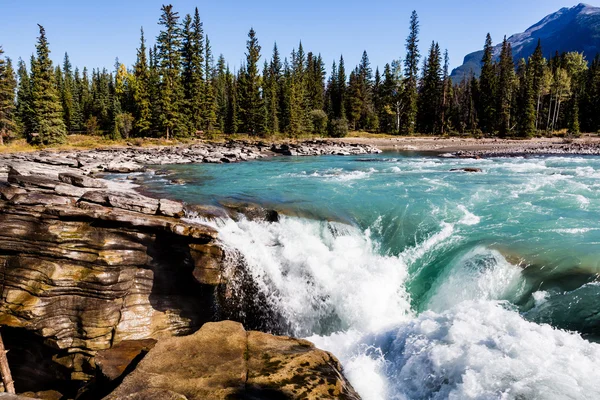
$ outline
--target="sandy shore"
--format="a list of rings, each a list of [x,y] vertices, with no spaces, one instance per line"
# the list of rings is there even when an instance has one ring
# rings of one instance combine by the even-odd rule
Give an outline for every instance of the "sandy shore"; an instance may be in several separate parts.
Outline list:
[[[585,137],[567,141],[561,138],[538,138],[526,140],[494,139],[452,138],[426,137],[414,137],[380,138],[375,137],[361,138],[331,139],[335,141],[339,141],[350,144],[366,144],[374,146],[384,151],[411,151],[445,153],[462,153],[476,155],[493,155],[504,154],[508,155],[529,154],[558,154],[562,153],[587,154],[600,152],[600,137]],[[583,147],[586,151],[578,152]]]

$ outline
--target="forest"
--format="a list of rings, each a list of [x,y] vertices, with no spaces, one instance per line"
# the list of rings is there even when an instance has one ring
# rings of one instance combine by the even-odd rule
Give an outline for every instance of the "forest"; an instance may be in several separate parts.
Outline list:
[[[71,133],[105,136],[112,139],[139,137],[182,138],[216,134],[282,135],[292,137],[308,134],[323,136],[342,137],[352,130],[399,135],[442,135],[465,134],[476,136],[519,137],[525,138],[559,132],[577,135],[581,132],[599,132],[600,125],[600,56],[590,63],[578,52],[558,54],[548,60],[543,57],[541,42],[529,58],[514,62],[510,43],[504,38],[500,55],[494,53],[492,39],[488,33],[485,43],[481,76],[470,75],[460,82],[452,82],[449,72],[449,55],[434,41],[423,55],[419,47],[419,21],[416,11],[411,14],[403,61],[397,59],[374,71],[365,50],[359,65],[347,70],[343,56],[333,63],[328,74],[322,55],[304,49],[301,43],[285,57],[274,44],[270,58],[264,54],[254,29],[249,30],[244,64],[233,70],[223,56],[215,57],[198,11],[181,17],[172,5],[163,5],[158,23],[162,29],[152,45],[148,43],[142,27],[135,65],[128,67],[117,60],[113,71],[73,67],[66,53],[62,65],[53,66],[46,30],[40,24],[35,53],[27,63],[20,58],[16,64],[0,50],[0,144],[15,138],[25,138],[32,145],[51,145],[65,142]]]

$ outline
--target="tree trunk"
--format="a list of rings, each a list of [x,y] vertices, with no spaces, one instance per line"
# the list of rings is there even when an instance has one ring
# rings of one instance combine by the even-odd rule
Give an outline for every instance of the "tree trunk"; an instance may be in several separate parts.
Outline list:
[[[4,130],[0,131],[0,146],[3,146],[4,144]]]
[[[554,133],[555,127],[556,123],[557,124],[560,111],[561,102],[560,98],[559,100],[556,108],[556,112],[555,121],[553,123],[553,131]]]
[[[169,138],[169,129],[167,126],[166,135],[166,139],[168,142]]]
[[[538,96],[537,100],[536,115],[536,120],[535,124],[536,132],[538,129],[539,118],[539,114],[541,99],[541,93],[539,93]]]
[[[546,131],[549,131],[550,129],[550,119],[552,108],[552,94],[550,94],[550,100],[548,114],[547,120]]]
[[[0,373],[2,377],[2,381],[6,392],[12,394],[16,394],[14,384],[8,363],[6,355],[7,351],[5,349],[1,334],[0,335]]]

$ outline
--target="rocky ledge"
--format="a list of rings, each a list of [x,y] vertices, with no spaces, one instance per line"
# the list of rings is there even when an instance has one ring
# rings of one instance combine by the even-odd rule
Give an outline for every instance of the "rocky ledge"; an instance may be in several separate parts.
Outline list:
[[[207,326],[188,338],[168,339],[192,334],[210,321],[237,320],[251,329],[268,329],[261,322],[277,320],[277,315],[267,308],[236,257],[221,245],[213,228],[182,219],[186,211],[184,204],[166,199],[155,199],[138,194],[127,184],[93,178],[90,171],[106,171],[112,164],[122,168],[131,161],[124,156],[130,150],[118,150],[119,157],[109,157],[103,152],[36,153],[1,157],[6,173],[0,180],[0,324],[17,392],[36,398],[61,398],[96,399],[106,395],[122,382],[112,398],[229,398],[358,398],[343,377],[339,363],[330,355],[313,348],[307,342],[244,331],[240,325]],[[229,356],[240,371],[225,366]],[[222,371],[221,380],[213,381],[214,370]],[[254,396],[258,393],[274,393],[274,397]],[[178,361],[181,367],[175,372],[169,372]],[[207,359],[214,363],[214,368],[206,368]],[[151,391],[141,395],[135,394],[141,389]],[[134,368],[142,358],[141,370]],[[171,150],[152,151],[170,154]]]

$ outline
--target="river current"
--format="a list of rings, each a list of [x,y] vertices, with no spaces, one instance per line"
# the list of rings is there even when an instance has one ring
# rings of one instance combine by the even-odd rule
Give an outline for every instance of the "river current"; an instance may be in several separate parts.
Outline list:
[[[365,400],[394,399],[600,399],[600,178],[600,157],[552,157],[475,159],[448,159],[416,154],[386,153],[359,157],[293,157],[223,165],[179,165],[159,167],[170,174],[148,176],[144,185],[151,192],[199,204],[253,203],[280,211],[280,222],[222,219],[207,222],[218,228],[221,242],[243,255],[248,270],[271,305],[284,317],[290,335],[307,338],[340,358],[348,379]],[[472,174],[451,169],[479,168],[482,172]],[[184,185],[168,185],[171,179],[183,179]]]

